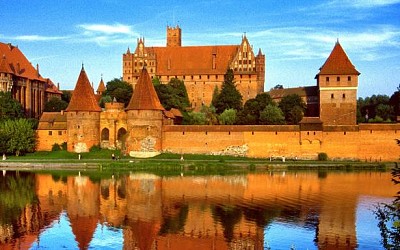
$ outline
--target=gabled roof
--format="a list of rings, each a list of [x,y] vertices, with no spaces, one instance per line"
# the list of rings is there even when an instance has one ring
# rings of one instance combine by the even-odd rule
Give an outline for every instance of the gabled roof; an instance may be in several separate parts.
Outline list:
[[[40,75],[38,71],[34,68],[25,56],[19,49],[19,48],[10,44],[0,43],[0,72],[13,74],[17,76],[33,80],[46,81]]]
[[[149,53],[153,53],[156,55],[157,65],[157,74],[162,75],[177,75],[200,74],[225,74],[227,69],[240,47],[239,45],[219,45],[217,46],[191,46],[179,47],[181,46],[173,47],[152,47],[148,48]],[[215,69],[213,69],[213,57],[215,57]]]
[[[94,94],[93,89],[87,76],[83,66],[79,76],[69,104],[66,111],[95,111],[99,112],[102,110],[98,104]]]
[[[66,130],[67,128],[66,120],[66,116],[64,113],[58,112],[43,112],[43,113],[40,118],[38,126],[38,130]]]
[[[126,109],[129,110],[164,110],[164,109],[160,102],[151,80],[146,68],[143,68],[140,75],[134,91],[134,93]]]
[[[339,42],[336,42],[336,43],[331,53],[323,65],[320,69],[320,72],[316,75],[359,75],[360,73],[356,70],[354,65],[353,65],[345,52]]]
[[[303,87],[288,88],[278,89],[272,89],[268,92],[266,93],[269,93],[272,99],[280,99],[284,97],[285,96],[295,94],[299,95],[301,97],[314,96],[318,96],[318,87],[316,86],[307,86]]]

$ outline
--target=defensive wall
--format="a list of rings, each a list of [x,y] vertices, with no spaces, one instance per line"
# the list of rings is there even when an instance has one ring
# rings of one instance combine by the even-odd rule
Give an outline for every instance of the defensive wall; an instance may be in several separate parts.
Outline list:
[[[193,125],[171,125],[163,126],[162,147],[164,152],[180,153],[185,154],[191,153],[225,155],[239,155],[260,158],[281,158],[316,159],[319,153],[324,152],[332,159],[357,159],[365,161],[397,161],[400,156],[400,148],[395,140],[400,138],[400,124],[361,124],[352,126],[323,126],[317,130],[305,130],[296,125],[251,125],[237,126],[223,125],[215,126]]]

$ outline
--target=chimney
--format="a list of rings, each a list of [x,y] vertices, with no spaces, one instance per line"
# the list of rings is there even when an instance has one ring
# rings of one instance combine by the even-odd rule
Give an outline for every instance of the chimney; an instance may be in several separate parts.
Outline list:
[[[57,83],[57,89],[60,90],[60,85],[61,84]]]
[[[37,74],[38,78],[40,76],[39,69],[39,64],[36,65]]]

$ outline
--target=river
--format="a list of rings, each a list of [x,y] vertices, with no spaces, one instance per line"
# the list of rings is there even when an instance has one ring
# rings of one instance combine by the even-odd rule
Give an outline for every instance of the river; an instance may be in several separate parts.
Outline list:
[[[251,172],[243,174],[209,175],[184,175],[161,176],[151,173],[123,173],[98,177],[85,173],[52,173],[3,171],[0,177],[0,249],[191,249],[381,249],[380,234],[373,211],[378,202],[390,202],[397,191],[388,172],[363,171],[359,172],[329,172],[305,171]]]

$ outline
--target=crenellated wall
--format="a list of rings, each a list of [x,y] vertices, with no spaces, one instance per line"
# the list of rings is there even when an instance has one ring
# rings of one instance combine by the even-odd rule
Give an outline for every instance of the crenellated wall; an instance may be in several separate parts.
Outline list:
[[[320,152],[328,153],[328,157],[336,159],[355,159],[371,161],[397,161],[400,156],[400,150],[395,139],[400,138],[400,124],[362,124],[354,126],[324,126],[323,130],[309,131],[301,131],[299,126],[290,125],[284,126],[175,126],[163,126],[162,146],[164,152],[238,155],[242,155],[250,157],[279,157],[305,159],[316,159]]]

